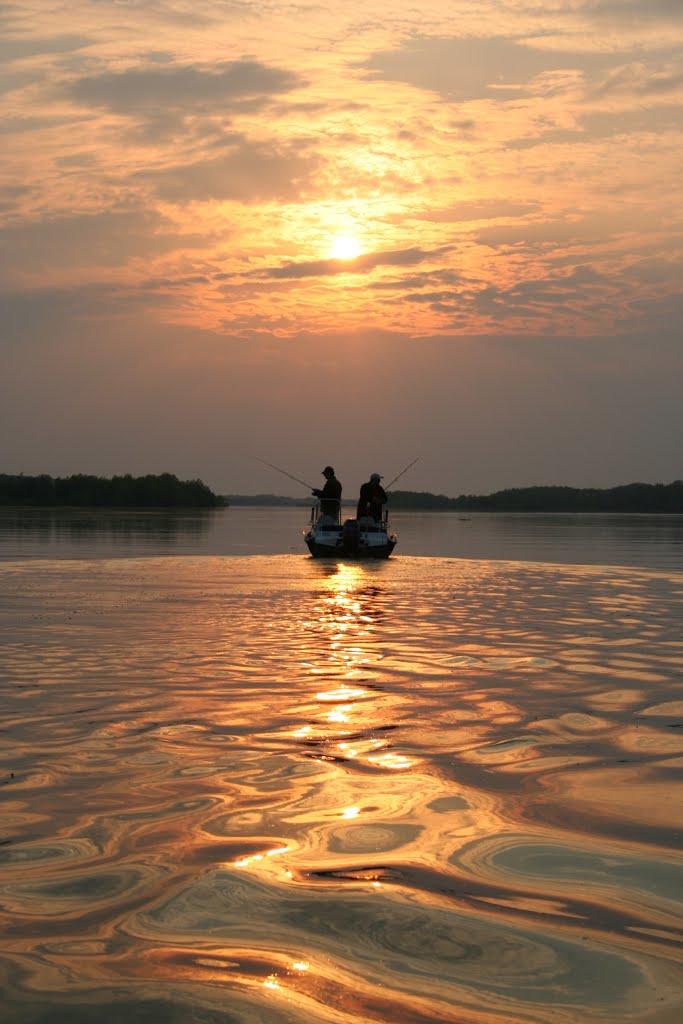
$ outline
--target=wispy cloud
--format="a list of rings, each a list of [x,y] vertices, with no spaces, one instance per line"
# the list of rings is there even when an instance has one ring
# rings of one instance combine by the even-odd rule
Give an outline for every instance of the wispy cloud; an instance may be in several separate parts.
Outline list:
[[[256,272],[257,276],[274,279],[301,279],[311,277],[323,277],[341,274],[364,274],[382,266],[408,266],[415,265],[445,252],[443,248],[436,251],[425,251],[417,246],[403,249],[369,253],[350,260],[331,259],[311,261],[294,262]]]

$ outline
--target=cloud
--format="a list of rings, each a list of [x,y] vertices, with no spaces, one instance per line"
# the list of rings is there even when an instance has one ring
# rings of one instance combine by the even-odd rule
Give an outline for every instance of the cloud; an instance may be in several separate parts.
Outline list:
[[[537,204],[529,202],[514,202],[503,199],[483,199],[458,201],[447,207],[435,209],[431,208],[411,214],[412,219],[437,223],[454,223],[483,220],[495,220],[501,218],[512,218],[521,217],[533,212],[537,209]]]
[[[505,141],[505,148],[511,150],[526,150],[541,146],[592,145],[597,141],[622,136],[649,134],[661,134],[671,131],[680,131],[683,127],[683,109],[679,103],[665,102],[650,106],[643,103],[629,109],[597,109],[581,114],[575,128],[539,128],[533,125],[529,134]]]
[[[252,60],[240,60],[214,65],[208,68],[195,64],[179,66],[145,66],[81,77],[70,84],[67,91],[71,99],[83,105],[105,108],[112,112],[127,115],[155,115],[160,111],[192,112],[201,109],[232,109],[248,103],[251,109],[302,85],[303,79],[294,72]]]
[[[634,62],[613,69],[605,77],[591,92],[591,96],[596,97],[623,94],[645,97],[655,97],[679,90],[683,85],[683,66],[679,63],[656,67],[649,66],[642,62]]]
[[[367,287],[377,291],[404,291],[408,289],[414,289],[428,287],[434,287],[438,285],[453,285],[462,282],[462,276],[459,272],[451,270],[437,270],[407,274],[397,278],[380,280],[369,283]]]
[[[332,259],[312,261],[294,262],[256,272],[259,276],[272,279],[295,279],[330,276],[341,274],[356,274],[365,273],[381,266],[409,266],[417,264],[447,251],[445,247],[431,251],[426,251],[418,247],[405,248],[407,249],[393,250],[364,254],[352,260],[344,260]]]
[[[217,157],[199,160],[156,171],[145,172],[139,177],[152,183],[158,196],[173,203],[194,200],[230,199],[245,202],[261,200],[296,200],[306,188],[319,164],[318,158],[309,154],[301,154],[299,146],[249,141],[236,136],[237,141],[230,147],[228,152]]]
[[[583,311],[591,318],[599,311],[606,313],[609,308],[605,303],[607,296],[613,295],[613,282],[590,266],[582,265],[573,268],[568,274],[521,280],[507,288],[489,285],[471,294],[472,304],[477,312],[493,319],[501,321],[519,317],[544,320],[555,315],[558,306],[562,306],[569,318],[580,319]],[[613,308],[612,315],[618,311]]]
[[[449,282],[444,274],[442,286],[438,287],[437,278],[415,282],[418,289],[431,284],[431,289],[396,294],[389,300],[392,304],[403,303],[427,307],[433,312],[447,317],[451,327],[466,330],[474,323],[484,321],[505,325],[507,330],[528,334],[531,324],[536,332],[542,329],[552,333],[568,330],[568,325],[573,325],[577,332],[586,333],[586,328],[602,321],[615,321],[629,309],[625,296],[632,292],[632,283],[606,275],[587,264],[579,264],[564,272],[549,272],[546,276],[523,278],[508,286],[455,279]],[[634,319],[631,315],[630,327]]]
[[[28,58],[52,54],[62,54],[76,51],[92,44],[92,40],[84,36],[72,34],[65,34],[48,37],[28,36],[5,37],[0,39],[0,61],[7,63]]]
[[[82,214],[16,223],[0,230],[0,268],[6,277],[18,273],[31,275],[43,271],[76,267],[116,266],[141,256],[151,256],[183,247],[194,247],[206,244],[206,236],[179,235],[172,225],[156,212],[135,207],[130,209],[105,211],[94,214]]]
[[[0,74],[0,95],[7,94],[40,80],[43,75],[27,70],[17,70],[13,72]]]
[[[55,128],[67,124],[81,123],[79,118],[61,116],[18,116],[7,116],[0,121],[0,135],[8,135],[29,133],[51,128]]]
[[[16,208],[17,202],[29,195],[31,191],[30,187],[24,184],[8,184],[4,185],[0,184],[0,212],[13,212]]]
[[[532,46],[518,40],[502,37],[478,38],[413,36],[395,50],[376,52],[363,66],[373,80],[399,81],[438,93],[451,100],[464,101],[483,99],[510,100],[525,94],[532,79],[545,72],[567,69],[595,70],[615,64],[615,57],[608,54],[584,52],[580,53]]]
[[[591,247],[612,237],[635,232],[645,234],[659,229],[661,221],[654,219],[649,209],[634,204],[620,209],[612,208],[578,217],[495,226],[480,229],[475,235],[477,243],[495,248],[513,246],[522,248],[580,244]]]
[[[679,0],[585,0],[578,10],[591,16],[617,22],[635,22],[641,24],[646,21],[664,21],[683,22],[683,8]]]

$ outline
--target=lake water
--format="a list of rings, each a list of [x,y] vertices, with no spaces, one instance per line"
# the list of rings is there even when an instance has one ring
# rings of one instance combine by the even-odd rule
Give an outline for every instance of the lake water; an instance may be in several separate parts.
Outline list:
[[[229,509],[216,515],[0,513],[0,1020],[5,1024],[399,1024],[678,1024],[681,1018],[681,805],[675,779],[683,763],[681,520],[649,517],[509,517],[395,516],[401,556],[376,564],[313,561],[303,552],[298,510]]]
[[[301,537],[310,513],[304,508],[254,508],[237,507],[215,511],[160,511],[20,510],[0,509],[0,559],[29,558],[89,558],[158,555],[234,555],[307,553]],[[683,570],[683,516],[631,515],[571,515],[399,512],[392,515],[392,527],[400,536],[395,556],[410,555],[583,564],[622,565]]]

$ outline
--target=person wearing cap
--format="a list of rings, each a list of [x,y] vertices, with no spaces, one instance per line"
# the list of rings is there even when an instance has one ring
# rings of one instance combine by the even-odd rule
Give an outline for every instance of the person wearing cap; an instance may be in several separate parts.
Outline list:
[[[326,479],[325,486],[321,489],[313,489],[312,494],[320,499],[320,508],[322,516],[330,516],[336,520],[338,518],[341,505],[342,485],[337,479],[333,467],[327,465],[321,473]]]
[[[357,518],[370,517],[377,522],[382,522],[383,508],[387,501],[387,496],[380,482],[382,478],[379,473],[372,473],[369,480],[361,485],[359,499],[357,507]]]

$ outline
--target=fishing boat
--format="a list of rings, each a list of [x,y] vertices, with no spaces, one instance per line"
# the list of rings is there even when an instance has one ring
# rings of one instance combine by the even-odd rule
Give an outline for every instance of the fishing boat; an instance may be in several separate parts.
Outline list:
[[[311,509],[311,520],[309,526],[304,532],[304,538],[312,557],[355,558],[388,558],[397,543],[397,536],[393,533],[389,533],[387,511],[381,521],[376,521],[370,517],[341,520],[340,516],[335,517],[321,514],[319,502]]]
[[[327,508],[324,515],[319,501],[312,507],[310,525],[302,532],[312,557],[355,558],[388,558],[397,544],[396,533],[390,533],[386,508],[380,521],[368,516],[342,521],[340,506],[334,515],[329,514],[329,498],[326,498]],[[316,493],[321,493],[305,481],[274,464],[256,456],[251,456],[257,461]],[[419,456],[401,470],[387,485],[387,490],[419,461]],[[330,471],[334,474],[330,466],[324,472]],[[372,474],[379,479],[379,474]]]

